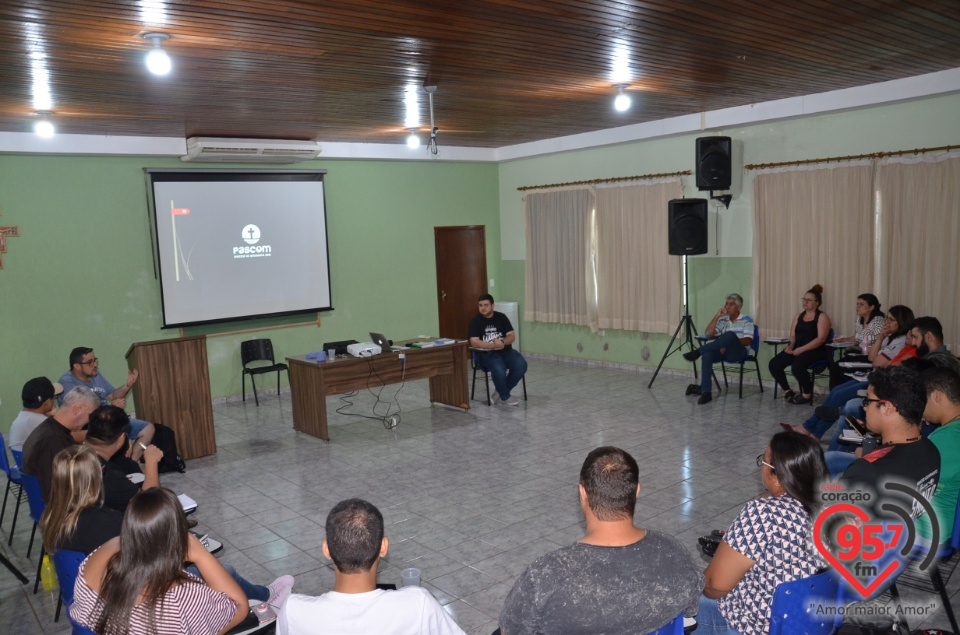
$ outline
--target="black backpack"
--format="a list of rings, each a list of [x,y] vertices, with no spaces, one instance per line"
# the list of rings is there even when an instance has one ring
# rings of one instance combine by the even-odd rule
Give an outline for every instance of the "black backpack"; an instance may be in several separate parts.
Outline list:
[[[163,457],[158,465],[158,471],[162,473],[177,472],[184,473],[186,469],[185,461],[179,454],[177,450],[176,439],[174,431],[168,427],[158,423],[154,423],[155,431],[152,443],[163,452]]]

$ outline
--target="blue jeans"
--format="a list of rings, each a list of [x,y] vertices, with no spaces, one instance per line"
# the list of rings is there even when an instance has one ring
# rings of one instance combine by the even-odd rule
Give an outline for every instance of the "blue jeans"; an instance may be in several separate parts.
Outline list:
[[[748,351],[740,342],[737,334],[731,331],[726,331],[717,338],[706,343],[700,347],[701,359],[701,393],[708,393],[712,391],[713,365],[722,360],[727,362],[734,363],[748,356]],[[724,353],[720,353],[720,349],[725,349]]]
[[[711,599],[701,595],[699,603],[699,611],[697,617],[697,627],[695,631],[698,635],[741,635],[740,632],[730,627],[726,620],[720,613],[717,605],[718,600]]]
[[[836,478],[843,474],[847,469],[857,458],[853,452],[839,451],[826,451],[825,456],[826,464],[832,477]]]
[[[822,405],[824,407],[842,408],[850,399],[856,398],[858,391],[867,387],[867,383],[851,380],[838,386],[831,390]],[[833,422],[825,421],[813,415],[803,423],[805,429],[818,438],[820,438],[833,426]]]
[[[149,425],[149,422],[133,418],[131,417],[127,432],[130,440],[133,441],[138,438],[139,434]]]
[[[270,591],[266,586],[252,584],[237,573],[235,569],[230,565],[221,563],[228,573],[231,575],[241,588],[248,599],[261,602],[265,602],[269,599]],[[202,579],[199,569],[193,564],[188,565],[184,570]]]
[[[846,416],[852,416],[862,421],[865,421],[865,415],[862,405],[862,399],[857,397],[849,400],[840,410],[840,417],[837,428],[826,451],[853,452],[855,447],[847,444],[841,444],[840,441],[843,431],[850,428],[846,421]]]
[[[527,369],[527,363],[520,353],[512,349],[506,350],[483,352],[476,352],[476,360],[479,367],[490,374],[496,391],[502,400],[509,399],[512,390],[521,380]]]

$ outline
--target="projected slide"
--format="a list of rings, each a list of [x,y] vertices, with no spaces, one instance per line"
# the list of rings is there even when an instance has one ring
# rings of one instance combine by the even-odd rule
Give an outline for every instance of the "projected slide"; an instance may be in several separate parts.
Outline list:
[[[331,309],[323,171],[272,172],[204,171],[176,172],[159,170],[150,172],[154,202],[157,249],[160,264],[164,327]]]

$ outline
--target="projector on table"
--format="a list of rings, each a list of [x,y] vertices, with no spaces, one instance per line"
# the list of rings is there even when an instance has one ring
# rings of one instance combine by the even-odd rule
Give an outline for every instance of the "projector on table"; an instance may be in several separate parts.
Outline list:
[[[348,354],[355,357],[371,357],[381,353],[381,347],[373,342],[361,342],[348,345],[347,350]]]

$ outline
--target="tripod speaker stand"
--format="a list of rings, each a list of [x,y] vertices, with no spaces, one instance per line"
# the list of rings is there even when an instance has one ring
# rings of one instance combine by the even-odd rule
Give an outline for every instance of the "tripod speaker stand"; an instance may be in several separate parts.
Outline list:
[[[698,334],[689,311],[689,290],[688,261],[687,256],[683,254],[684,282],[684,313],[664,353],[648,386],[651,389],[664,362],[670,355],[683,350],[685,346],[691,351],[697,350],[693,340]],[[694,369],[695,381],[698,376],[697,365],[694,361]],[[682,329],[684,333],[677,342]]]

